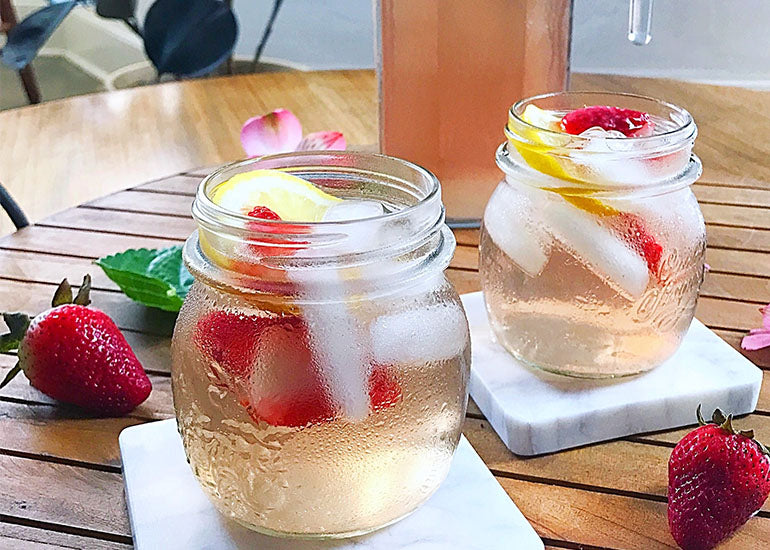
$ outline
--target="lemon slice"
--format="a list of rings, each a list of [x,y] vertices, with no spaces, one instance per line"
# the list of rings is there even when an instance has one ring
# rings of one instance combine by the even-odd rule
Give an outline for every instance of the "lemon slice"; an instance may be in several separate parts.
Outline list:
[[[321,221],[329,208],[343,200],[327,193],[306,180],[278,170],[263,169],[238,174],[215,187],[211,193],[210,198],[216,204],[228,210],[248,214],[255,206],[264,206],[275,212],[283,221],[306,222]]]
[[[553,112],[544,110],[537,107],[533,104],[531,104],[526,107],[521,116],[524,121],[536,127],[553,131],[561,131],[560,123],[561,117]],[[542,136],[545,138],[548,136]]]
[[[530,129],[523,129],[522,136],[528,141],[521,141],[514,139],[508,139],[523,158],[531,167],[540,172],[560,179],[570,181],[575,181],[561,164],[560,160],[551,154],[552,150],[562,144],[565,140],[560,136],[550,135],[546,132]],[[551,112],[540,109],[533,105],[528,105],[521,116],[522,120],[538,128],[549,130],[558,131],[560,118]]]
[[[533,105],[528,105],[521,116],[522,120],[539,129],[547,129],[553,132],[546,132],[529,128],[525,128],[517,132],[526,139],[522,142],[512,139],[511,141],[526,162],[534,169],[545,174],[565,181],[579,183],[581,187],[556,189],[551,190],[561,194],[569,193],[582,194],[593,191],[595,186],[591,182],[602,172],[596,162],[581,154],[581,148],[571,149],[570,144],[571,135],[561,132],[561,116],[551,111],[541,109]],[[606,179],[613,182],[623,182],[613,174],[604,175]],[[611,166],[618,163],[610,163]]]

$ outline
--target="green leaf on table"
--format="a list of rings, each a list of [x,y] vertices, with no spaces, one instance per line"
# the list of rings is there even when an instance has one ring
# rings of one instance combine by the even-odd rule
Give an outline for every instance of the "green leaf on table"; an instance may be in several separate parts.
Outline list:
[[[179,311],[193,281],[192,275],[188,272],[182,260],[182,244],[162,249],[132,249],[113,255],[104,257],[95,261],[110,279],[115,282],[128,297],[142,304],[168,311]]]

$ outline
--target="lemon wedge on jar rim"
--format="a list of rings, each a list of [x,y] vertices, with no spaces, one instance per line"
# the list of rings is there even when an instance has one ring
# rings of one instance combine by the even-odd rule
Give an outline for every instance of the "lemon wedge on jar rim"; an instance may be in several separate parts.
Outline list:
[[[209,196],[215,204],[228,210],[246,215],[256,206],[267,207],[278,215],[283,221],[304,222],[320,222],[329,208],[343,200],[325,192],[308,181],[279,170],[262,169],[237,174],[214,188]]]
[[[566,171],[560,160],[551,154],[552,150],[562,144],[564,140],[559,136],[553,136],[538,130],[525,128],[522,132],[522,136],[529,141],[521,141],[509,138],[509,142],[513,145],[528,165],[540,172],[556,178],[568,181],[575,181],[573,177]],[[534,105],[529,104],[521,115],[523,121],[537,128],[554,131],[560,131],[560,117],[554,113],[540,109]]]

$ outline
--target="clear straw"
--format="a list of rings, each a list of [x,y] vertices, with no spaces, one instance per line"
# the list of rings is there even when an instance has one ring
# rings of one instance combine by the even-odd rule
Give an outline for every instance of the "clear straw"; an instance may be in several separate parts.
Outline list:
[[[630,0],[629,13],[628,38],[634,45],[645,45],[649,43],[651,39],[651,25],[653,4],[653,0]]]

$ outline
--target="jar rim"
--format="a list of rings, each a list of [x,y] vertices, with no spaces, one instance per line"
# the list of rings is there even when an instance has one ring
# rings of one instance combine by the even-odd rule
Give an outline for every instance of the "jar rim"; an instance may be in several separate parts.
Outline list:
[[[542,94],[518,101],[509,109],[508,122],[504,131],[506,141],[497,154],[497,164],[507,175],[513,175],[537,187],[574,188],[578,191],[633,193],[656,193],[692,183],[700,175],[701,164],[692,151],[697,134],[697,126],[689,112],[673,104],[641,95],[628,93],[582,92],[575,91]],[[538,126],[524,120],[524,109],[536,103],[542,109],[558,113],[579,109],[587,105],[610,105],[649,113],[657,123],[660,133],[642,137],[614,137],[575,135]]]
[[[654,180],[645,185],[622,183],[615,184],[568,180],[566,183],[553,176],[538,172],[534,174],[532,169],[524,166],[512,158],[508,143],[503,143],[497,149],[495,159],[498,166],[504,173],[506,179],[512,178],[517,182],[531,187],[555,191],[568,195],[573,194],[601,198],[641,198],[670,193],[689,186],[697,180],[702,173],[702,163],[696,154],[690,153],[682,170],[676,174],[658,180]]]
[[[681,136],[682,140],[688,139],[695,130],[694,118],[687,110],[672,103],[645,95],[625,92],[575,91],[569,91],[549,92],[521,99],[512,105],[509,110],[509,121],[514,120],[527,128],[555,136],[564,136],[565,133],[534,125],[523,119],[522,115],[526,106],[531,105],[538,101],[560,98],[569,99],[583,97],[610,97],[642,102],[647,102],[658,107],[663,107],[679,117],[678,126],[665,132],[648,136],[622,137],[602,137],[601,139],[611,142],[633,140],[638,143],[649,143],[656,140],[668,140]],[[569,134],[571,141],[597,139]]]
[[[337,227],[346,227],[367,222],[410,216],[412,212],[437,199],[440,201],[440,183],[434,174],[418,164],[399,158],[377,153],[370,153],[355,151],[313,150],[315,151],[301,151],[273,154],[239,160],[221,166],[202,179],[196,192],[195,202],[199,209],[199,213],[204,216],[214,214],[226,220],[231,220],[236,227],[247,222],[254,222],[255,219],[222,207],[213,202],[208,193],[210,185],[214,187],[224,181],[216,181],[225,173],[237,174],[239,168],[250,167],[261,162],[273,162],[280,163],[281,160],[302,158],[310,160],[337,154],[359,159],[374,158],[390,163],[398,164],[429,182],[427,194],[412,205],[408,205],[401,209],[371,217],[330,221],[290,221],[259,219],[259,224],[278,229],[282,227],[300,224],[303,226],[330,229]],[[284,236],[280,231],[270,232],[276,235]],[[193,214],[199,222],[194,208]],[[274,168],[283,171],[286,168]]]
[[[325,150],[276,154],[239,161],[220,168],[202,180],[192,207],[198,230],[185,250],[193,273],[207,271],[242,286],[273,288],[290,278],[304,281],[303,286],[309,286],[312,271],[313,284],[337,280],[342,273],[348,279],[367,279],[365,286],[380,284],[386,278],[407,278],[429,265],[442,269],[446,267],[454,249],[454,240],[446,225],[439,181],[431,172],[409,161],[374,153]],[[323,190],[342,198],[375,200],[393,210],[365,218],[309,222],[256,219],[215,204],[210,195],[212,189],[235,175],[256,169],[276,169],[301,177]]]

